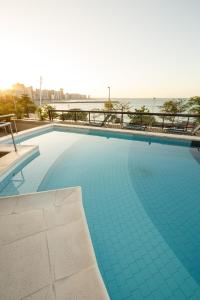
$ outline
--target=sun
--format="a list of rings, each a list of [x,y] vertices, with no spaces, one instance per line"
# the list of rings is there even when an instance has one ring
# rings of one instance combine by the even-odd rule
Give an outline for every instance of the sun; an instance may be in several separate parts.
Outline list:
[[[4,84],[3,85],[1,81],[0,83],[0,91],[5,91],[11,88],[10,87],[9,85],[6,85],[6,83]]]

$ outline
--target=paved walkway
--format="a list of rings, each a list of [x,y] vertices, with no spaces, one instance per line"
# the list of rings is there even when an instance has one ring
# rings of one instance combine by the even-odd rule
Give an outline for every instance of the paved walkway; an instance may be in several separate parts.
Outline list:
[[[0,299],[3,300],[66,300],[72,300],[76,299],[83,300],[103,300],[109,299],[97,265],[92,245],[82,204],[81,193],[81,189],[77,187],[60,190],[37,193],[4,198],[0,198]]]

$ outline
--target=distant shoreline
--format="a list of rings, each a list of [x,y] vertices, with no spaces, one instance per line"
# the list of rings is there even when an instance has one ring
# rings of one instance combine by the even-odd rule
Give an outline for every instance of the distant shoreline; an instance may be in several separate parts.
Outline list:
[[[51,103],[57,103],[55,104],[62,103],[64,104],[67,103],[65,104],[70,103],[76,103],[80,104],[85,103],[105,103],[106,100],[100,100],[102,101],[98,100],[99,101],[95,100],[90,100],[86,101],[82,100],[83,101],[79,100],[81,101],[73,100],[66,100],[64,101],[54,101]],[[112,101],[114,100],[110,100],[114,103],[118,103],[120,102],[116,100]]]
[[[73,99],[65,100],[67,99],[59,100],[52,100],[50,101],[46,100],[42,100],[42,105],[48,104],[53,106],[57,109],[71,109],[92,110],[100,110],[104,109],[105,101],[107,101],[107,99],[103,98],[92,98],[90,99]],[[139,109],[143,106],[145,106],[150,112],[154,112],[155,113],[159,112],[165,101],[169,100],[169,98],[111,98],[112,103],[116,104],[123,103],[128,103],[129,107],[133,110],[135,109]],[[174,100],[178,100],[178,98],[173,98]],[[37,104],[39,105],[39,101]]]

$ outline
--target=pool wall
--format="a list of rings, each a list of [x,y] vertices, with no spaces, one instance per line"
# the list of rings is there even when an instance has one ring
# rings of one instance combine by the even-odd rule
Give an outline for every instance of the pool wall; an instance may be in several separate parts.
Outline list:
[[[53,124],[44,125],[39,127],[33,128],[14,134],[14,137],[17,144],[19,144],[27,139],[50,132],[54,130],[59,131],[64,131],[91,135],[104,136],[108,138],[118,138],[133,139],[139,141],[145,141],[149,143],[158,143],[191,147],[199,147],[200,143],[200,137],[192,136],[175,135],[163,133],[145,132],[129,130],[120,129],[100,128],[96,128],[89,126],[72,125],[57,123],[51,123]],[[32,148],[24,152],[23,154],[18,151],[18,155],[12,156],[11,160],[7,160],[7,168],[5,164],[3,172],[0,171],[0,188],[4,187],[8,178],[22,165],[25,165],[32,160],[35,156],[39,154],[39,147],[36,145],[29,146]],[[7,137],[0,138],[0,145],[11,144],[12,140],[10,136],[5,136]],[[5,157],[2,157],[0,161],[5,161]]]
[[[16,134],[14,134],[16,141],[21,140],[32,137],[38,134],[46,133],[46,132],[58,129],[61,129],[77,133],[83,133],[87,134],[92,133],[117,133],[121,135],[150,137],[161,138],[166,140],[175,141],[173,140],[186,141],[193,141],[200,142],[200,136],[186,135],[171,134],[163,133],[151,132],[131,130],[121,129],[102,128],[91,126],[72,125],[59,123],[53,123],[51,124],[45,125],[37,127],[22,131]],[[0,138],[0,144],[4,143],[8,143],[12,140],[10,136],[7,136],[5,137]]]

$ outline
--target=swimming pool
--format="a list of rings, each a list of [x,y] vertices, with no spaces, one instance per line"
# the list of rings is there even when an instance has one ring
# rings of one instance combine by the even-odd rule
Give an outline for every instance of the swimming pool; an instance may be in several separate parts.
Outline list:
[[[117,133],[80,130],[65,130],[58,128],[41,134],[18,140],[23,144],[39,144],[40,154],[25,166],[18,169],[1,192],[1,195],[12,195],[75,186],[81,186],[83,194],[83,203],[99,267],[111,299],[200,299],[200,186],[199,182],[200,174],[200,153],[196,147],[192,148],[189,141],[183,141],[128,135]]]

